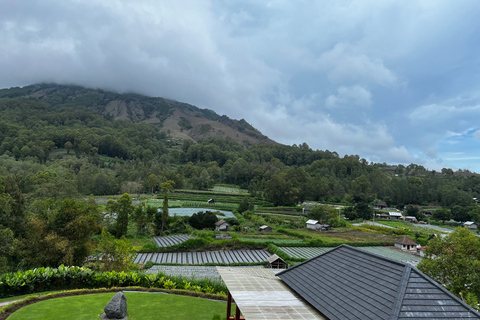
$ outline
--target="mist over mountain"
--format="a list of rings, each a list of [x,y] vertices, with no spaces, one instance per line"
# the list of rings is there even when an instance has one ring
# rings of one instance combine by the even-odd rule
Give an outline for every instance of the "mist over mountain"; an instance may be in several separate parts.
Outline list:
[[[154,125],[166,133],[173,139],[186,139],[199,142],[209,138],[229,138],[242,144],[275,143],[243,119],[239,120],[232,119],[225,115],[221,116],[214,111],[207,109],[202,109],[192,105],[159,97],[150,97],[132,93],[121,94],[99,89],[94,89],[71,85],[62,85],[50,83],[43,83],[21,87],[17,87],[0,90],[0,98],[28,99],[38,101],[46,104],[54,109],[58,109],[66,107],[85,108],[100,115],[111,116],[116,120],[130,120],[135,123],[144,122]]]

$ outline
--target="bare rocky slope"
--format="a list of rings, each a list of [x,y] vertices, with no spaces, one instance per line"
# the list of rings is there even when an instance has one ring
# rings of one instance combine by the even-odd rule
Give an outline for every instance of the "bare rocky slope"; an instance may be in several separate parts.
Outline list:
[[[0,90],[0,98],[11,98],[34,99],[47,104],[54,108],[72,107],[79,108],[86,108],[99,114],[112,116],[116,119],[130,120],[134,122],[148,122],[158,127],[163,131],[168,132],[173,139],[189,139],[197,142],[211,137],[222,138],[229,138],[237,142],[250,144],[265,143],[276,143],[249,124],[243,119],[239,120],[231,119],[225,115],[221,116],[209,109],[202,109],[189,104],[158,97],[151,97],[135,94],[121,94],[98,89],[91,89],[78,86],[44,83],[21,87],[17,87]]]

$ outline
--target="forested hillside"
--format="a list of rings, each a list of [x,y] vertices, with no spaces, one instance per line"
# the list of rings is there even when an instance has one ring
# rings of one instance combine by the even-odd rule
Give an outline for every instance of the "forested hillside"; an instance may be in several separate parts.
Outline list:
[[[429,171],[419,165],[399,166],[370,163],[356,155],[339,156],[336,152],[310,149],[307,144],[288,146],[273,144],[241,144],[230,139],[208,138],[196,143],[190,139],[180,140],[174,139],[154,125],[143,122],[135,123],[129,120],[115,120],[112,115],[101,115],[90,110],[96,105],[71,106],[67,104],[54,108],[47,102],[56,97],[55,93],[41,99],[13,98],[17,89],[2,90],[0,104],[0,172],[2,176],[13,176],[21,191],[33,198],[42,197],[60,198],[77,195],[101,195],[128,192],[133,193],[151,190],[151,175],[157,176],[158,181],[173,180],[176,188],[208,189],[219,183],[235,184],[248,189],[252,195],[265,198],[277,205],[290,205],[307,200],[340,201],[355,202],[382,199],[390,205],[411,204],[437,204],[445,206],[460,205],[465,206],[472,203],[472,198],[479,196],[480,176],[468,172],[454,172],[450,169],[445,169],[440,172]]]
[[[209,109],[201,109],[189,104],[167,99],[150,97],[134,94],[120,94],[97,89],[91,89],[78,86],[71,86],[46,83],[0,90],[0,99],[30,100],[41,103],[46,107],[57,110],[62,110],[66,108],[84,108],[97,114],[111,117],[116,120],[130,120],[135,123],[142,122],[153,124],[163,132],[168,133],[169,137],[176,139],[186,139],[198,142],[211,137],[222,138],[230,138],[240,143],[276,143],[262,134],[243,119],[239,120],[231,119],[225,115],[221,116]]]

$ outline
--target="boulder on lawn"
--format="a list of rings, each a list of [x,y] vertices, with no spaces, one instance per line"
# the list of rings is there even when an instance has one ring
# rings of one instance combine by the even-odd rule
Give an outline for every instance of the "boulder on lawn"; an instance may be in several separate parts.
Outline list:
[[[127,313],[127,300],[123,292],[118,292],[107,304],[104,309],[104,313],[101,314],[100,318],[103,320],[118,319],[125,320],[128,318]]]

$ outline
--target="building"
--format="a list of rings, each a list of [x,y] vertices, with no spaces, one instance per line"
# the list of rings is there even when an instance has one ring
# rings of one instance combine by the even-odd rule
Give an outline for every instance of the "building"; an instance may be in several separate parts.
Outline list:
[[[276,274],[274,269],[253,269],[225,267],[216,267],[228,289],[227,311],[231,310],[231,304],[234,299],[237,306],[237,320],[243,314],[245,320],[270,319],[292,319],[361,320],[369,320],[386,319],[390,320],[409,319],[480,319],[480,314],[467,304],[411,265],[381,256],[347,245],[341,245],[325,253]]]
[[[269,268],[280,269],[284,269],[288,268],[288,266],[286,262],[276,254],[274,254],[268,258],[267,261],[267,265],[264,267]]]
[[[402,214],[398,212],[389,212],[389,219],[397,219],[397,220],[402,218]]]
[[[397,239],[394,243],[395,248],[399,249],[403,251],[409,251],[416,252],[418,244],[416,243],[406,236],[405,235],[402,239],[398,240]]]
[[[217,221],[215,224],[215,231],[227,231],[229,226],[230,226],[229,223],[222,219],[222,220]]]
[[[273,230],[270,226],[264,225],[263,225],[259,227],[258,230],[260,232],[272,232]]]
[[[386,210],[387,208],[387,204],[384,202],[378,202],[374,204],[374,209],[377,210]]]
[[[306,221],[306,227],[309,229],[317,230],[317,226],[321,224],[316,220],[309,219],[311,220]]]
[[[477,229],[477,225],[476,223],[471,221],[468,221],[464,223],[464,227],[465,225],[468,229],[472,229],[476,230]]]
[[[405,219],[405,221],[409,222],[416,223],[418,222],[417,218],[413,216],[406,216]]]

